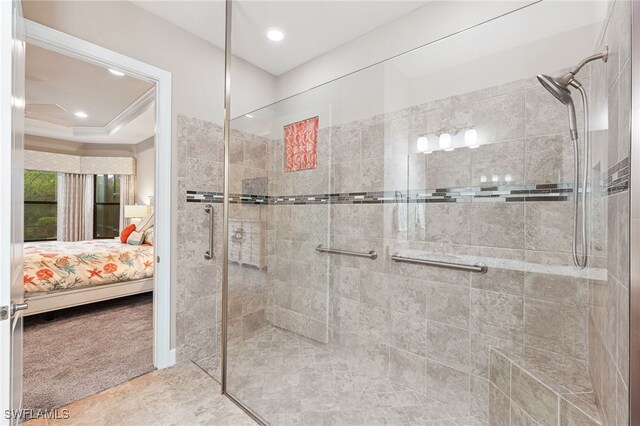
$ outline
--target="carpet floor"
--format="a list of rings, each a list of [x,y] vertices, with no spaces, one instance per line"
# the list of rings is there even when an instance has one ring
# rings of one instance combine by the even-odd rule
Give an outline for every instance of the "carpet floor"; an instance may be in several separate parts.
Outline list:
[[[153,299],[152,292],[28,317],[24,321],[24,396],[23,407],[29,409],[54,409],[112,387],[153,370]]]

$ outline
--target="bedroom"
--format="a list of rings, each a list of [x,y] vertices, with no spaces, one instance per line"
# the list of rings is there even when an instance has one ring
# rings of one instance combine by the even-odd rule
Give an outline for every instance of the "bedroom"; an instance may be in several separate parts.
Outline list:
[[[154,369],[153,349],[154,223],[155,161],[155,85],[112,68],[101,66],[32,44],[26,44],[26,104],[24,180],[24,290],[29,306],[24,323],[24,402],[38,409],[51,409],[129,380]],[[52,339],[61,345],[49,345]]]

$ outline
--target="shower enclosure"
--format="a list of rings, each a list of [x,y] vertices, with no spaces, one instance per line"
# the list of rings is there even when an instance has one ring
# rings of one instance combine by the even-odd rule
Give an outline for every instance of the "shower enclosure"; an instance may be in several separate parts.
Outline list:
[[[226,166],[228,175],[227,270],[224,292],[224,391],[258,419],[269,424],[420,424],[448,419],[449,424],[623,424],[628,422],[629,368],[629,178],[631,82],[630,49],[631,3],[545,2],[532,4],[230,121]],[[579,206],[578,228],[586,216],[588,263],[582,270],[573,263],[573,204],[576,197],[574,151],[565,106],[545,90],[535,75],[562,76],[581,60],[607,47],[609,60],[587,63],[577,75],[589,99],[589,148],[578,153],[587,163],[586,212]],[[581,92],[573,90],[578,138],[584,140]],[[210,193],[196,194],[206,203]]]

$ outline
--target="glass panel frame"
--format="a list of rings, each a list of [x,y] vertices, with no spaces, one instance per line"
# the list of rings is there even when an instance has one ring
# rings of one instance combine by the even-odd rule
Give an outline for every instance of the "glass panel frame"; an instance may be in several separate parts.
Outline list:
[[[120,232],[120,179],[119,175],[94,175],[94,199],[93,222],[93,231],[94,239],[112,239],[119,236]]]

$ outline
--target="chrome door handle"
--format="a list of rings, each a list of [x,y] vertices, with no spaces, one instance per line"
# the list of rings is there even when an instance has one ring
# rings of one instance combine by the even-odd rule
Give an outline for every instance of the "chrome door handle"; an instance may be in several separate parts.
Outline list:
[[[213,254],[214,248],[213,249],[214,225],[214,216],[213,205],[207,204],[205,207],[205,212],[209,214],[210,218],[209,223],[209,250],[205,251],[204,257],[206,260],[210,260],[213,258]]]
[[[25,302],[21,303],[11,304],[10,313],[11,316],[15,315],[16,312],[29,309],[28,308],[28,303]]]

